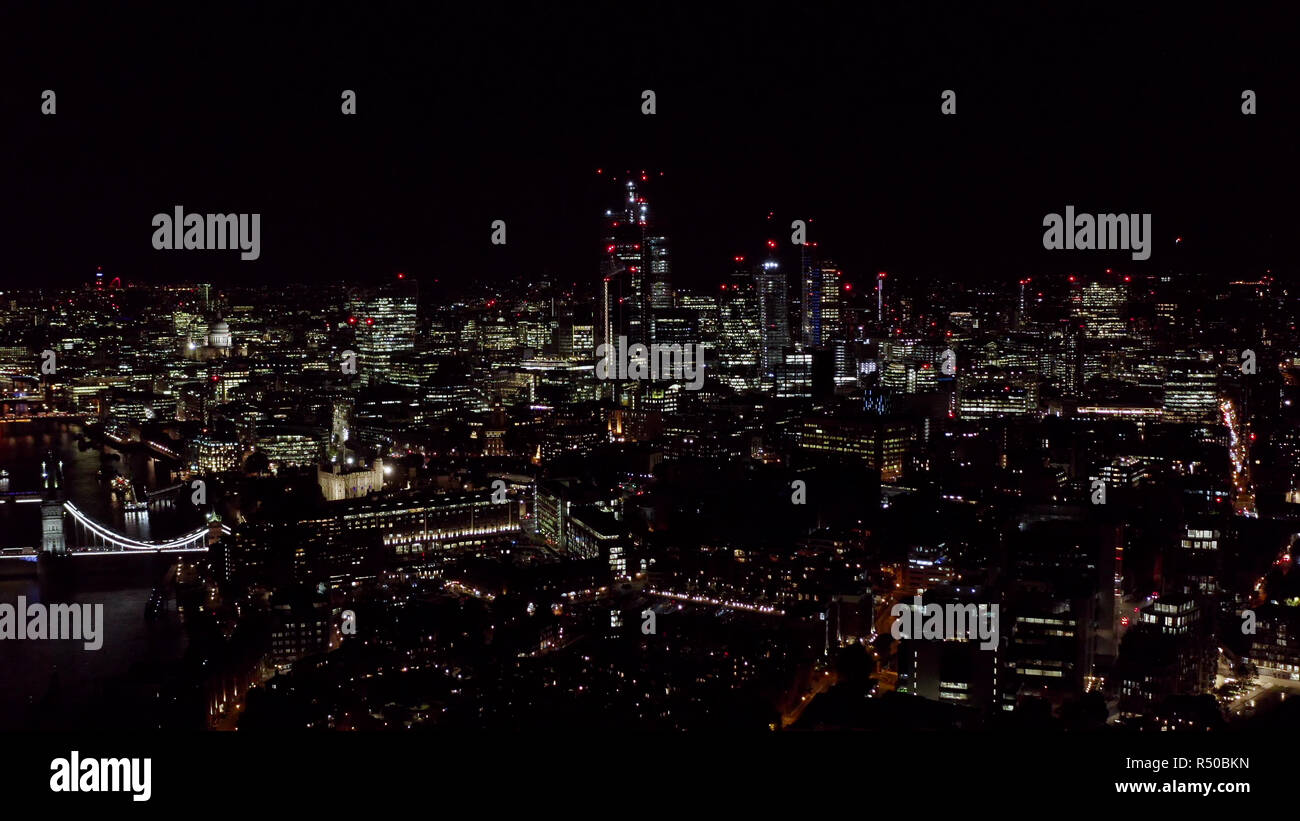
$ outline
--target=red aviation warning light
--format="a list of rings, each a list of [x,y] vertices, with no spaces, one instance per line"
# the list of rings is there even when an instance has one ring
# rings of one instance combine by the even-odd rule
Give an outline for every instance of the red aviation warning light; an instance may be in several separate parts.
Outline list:
[[[357,324],[357,316],[350,316],[348,319],[348,324],[353,325]]]
[[[767,247],[771,249],[776,249],[777,245],[775,240],[770,240],[770,238],[767,242]]]
[[[366,325],[371,326],[375,325],[375,321],[373,317],[367,317],[366,321]]]

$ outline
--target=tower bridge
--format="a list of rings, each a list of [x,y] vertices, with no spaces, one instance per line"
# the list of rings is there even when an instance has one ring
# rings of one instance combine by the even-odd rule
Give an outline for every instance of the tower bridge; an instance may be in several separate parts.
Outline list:
[[[230,527],[215,521],[169,540],[147,541],[130,538],[88,516],[70,501],[65,501],[54,507],[55,513],[47,516],[49,502],[43,503],[42,509],[43,529],[42,552],[63,553],[140,552],[206,552],[211,544],[224,535],[230,535]],[[65,526],[70,521],[71,529]]]
[[[46,456],[42,471],[44,486],[43,494],[23,494],[17,501],[36,501],[38,495],[41,504],[42,536],[40,552],[59,555],[83,554],[163,552],[168,553],[206,552],[211,544],[232,531],[217,520],[168,540],[141,540],[132,538],[89,516],[70,500],[64,499],[62,463],[52,453]],[[147,495],[150,502],[170,500],[179,489],[179,485]]]

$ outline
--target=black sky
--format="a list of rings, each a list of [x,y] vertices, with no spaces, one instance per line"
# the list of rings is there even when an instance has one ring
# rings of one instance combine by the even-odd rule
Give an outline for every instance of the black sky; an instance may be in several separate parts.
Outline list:
[[[0,11],[0,179],[5,195],[3,285],[69,284],[89,277],[97,264],[127,280],[235,283],[380,278],[401,270],[454,283],[539,275],[594,280],[606,191],[595,168],[664,171],[649,193],[655,215],[668,221],[678,282],[708,286],[725,274],[733,253],[755,254],[770,210],[787,243],[791,218],[814,218],[813,238],[855,278],[880,270],[1008,281],[1025,274],[1095,267],[1295,275],[1294,207],[1300,98],[1291,18],[1128,5],[1002,10],[990,5],[677,3],[406,5],[269,3],[121,11],[64,7]],[[1131,262],[1126,254],[1045,252],[1041,218],[1068,205],[1092,212],[1152,212],[1156,246],[1148,262]],[[153,251],[151,216],[178,204],[189,210],[262,213],[262,258],[242,263],[234,253]],[[40,115],[40,93],[48,87],[58,93],[58,114]],[[507,220],[509,245],[492,247],[489,224]],[[340,114],[340,92],[357,91],[358,115]],[[940,115],[940,92],[958,93],[956,117]],[[658,114],[640,114],[641,90],[657,91]],[[1259,114],[1242,116],[1240,93],[1257,92]]]

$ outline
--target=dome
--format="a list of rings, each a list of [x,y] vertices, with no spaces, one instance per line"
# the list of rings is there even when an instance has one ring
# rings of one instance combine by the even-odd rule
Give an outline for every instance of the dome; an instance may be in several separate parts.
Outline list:
[[[228,324],[223,320],[219,319],[209,325],[208,334],[208,346],[216,348],[227,349],[231,347],[231,334]]]

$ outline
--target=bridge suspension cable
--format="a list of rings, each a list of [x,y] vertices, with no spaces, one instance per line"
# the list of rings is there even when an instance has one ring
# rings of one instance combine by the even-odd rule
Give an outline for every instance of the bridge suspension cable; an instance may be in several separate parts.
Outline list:
[[[63,506],[77,523],[106,542],[126,550],[147,550],[151,551],[193,549],[203,546],[208,533],[208,528],[202,527],[174,539],[162,542],[134,540],[117,533],[87,516],[70,501],[65,501]],[[223,524],[221,528],[223,535],[228,535],[232,532],[229,527]]]

